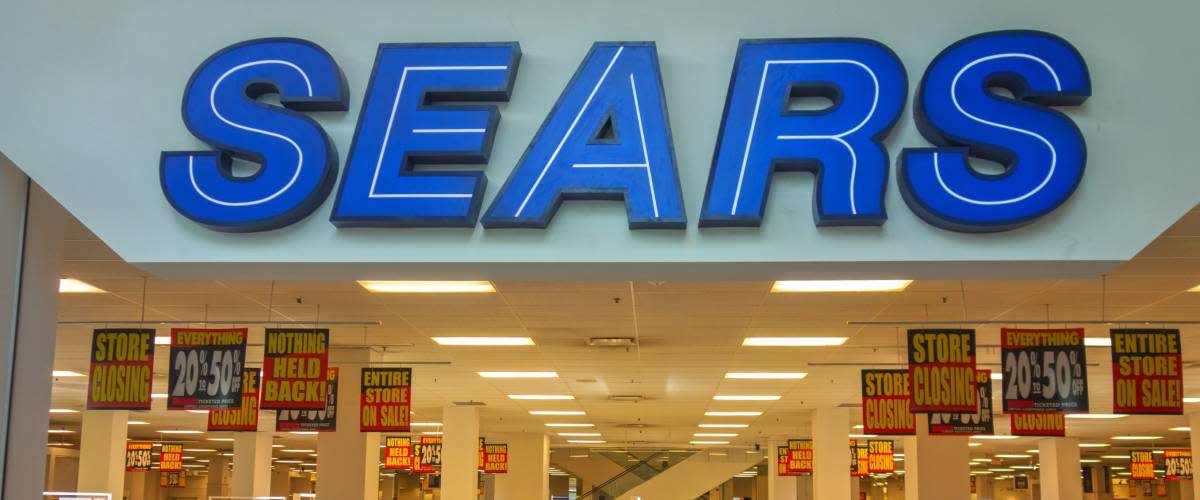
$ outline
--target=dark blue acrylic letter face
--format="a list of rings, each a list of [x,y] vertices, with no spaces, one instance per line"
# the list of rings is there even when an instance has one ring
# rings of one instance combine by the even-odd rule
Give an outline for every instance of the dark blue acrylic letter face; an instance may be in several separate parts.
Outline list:
[[[651,43],[622,43],[596,43],[482,220],[485,227],[546,227],[563,199],[624,199],[631,228],[683,228],[686,222],[655,45]]]
[[[405,44],[381,45],[331,220],[340,227],[471,227],[475,225],[487,180],[481,171],[417,171],[415,164],[487,164],[500,115],[494,105],[462,105],[466,102],[509,100],[521,52],[517,43],[488,43],[480,44]]]
[[[919,129],[927,139],[941,148],[906,149],[902,156],[899,182],[905,201],[923,220],[946,229],[965,232],[1003,231],[1024,225],[1054,210],[1071,196],[1082,177],[1086,160],[1086,145],[1074,121],[1048,106],[1079,105],[1091,95],[1090,79],[1084,59],[1069,43],[1051,34],[1022,31],[990,33],[968,38],[946,49],[935,59],[926,72],[914,107]],[[1000,163],[1004,168],[1003,173],[989,174],[978,172],[968,162],[968,155]],[[1007,89],[1014,97],[1000,96],[988,90],[995,87]]]
[[[165,196],[180,214],[216,230],[236,232],[262,231],[283,227],[306,217],[326,199],[336,177],[338,155],[335,146],[316,122],[298,111],[347,110],[348,92],[342,73],[330,55],[313,43],[294,39],[264,39],[240,43],[224,49],[207,59],[194,73],[185,92],[182,109],[184,121],[191,133],[213,147],[216,151],[164,152],[161,157],[160,179]],[[232,169],[233,157],[261,164],[257,174],[245,177],[235,176]],[[277,93],[284,108],[257,102],[256,98],[267,93]]]
[[[907,80],[903,65],[891,50],[874,41],[852,39],[806,40],[744,40],[739,48],[700,222],[701,226],[760,226],[764,213],[772,175],[775,170],[799,170],[813,172],[817,177],[812,209],[817,225],[880,225],[887,219],[883,203],[888,176],[889,157],[881,142],[899,117],[906,99]],[[831,108],[816,110],[795,110],[790,104],[793,98],[823,97],[833,102]]]

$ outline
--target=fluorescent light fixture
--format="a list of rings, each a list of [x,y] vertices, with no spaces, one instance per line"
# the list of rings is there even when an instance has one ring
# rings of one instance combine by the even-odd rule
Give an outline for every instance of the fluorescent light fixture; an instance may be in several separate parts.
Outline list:
[[[554,428],[590,428],[596,425],[589,423],[546,423],[544,426]]]
[[[709,411],[705,412],[705,416],[718,417],[755,417],[760,416],[764,413],[760,411]]]
[[[557,372],[520,372],[511,371],[507,372],[478,372],[479,375],[484,378],[508,378],[519,379],[542,378],[558,378]]]
[[[281,452],[288,453],[313,453],[317,450],[307,449],[282,449]]]
[[[1162,439],[1162,436],[1115,436],[1110,439],[1121,441],[1144,441],[1157,440]]]
[[[512,395],[508,395],[509,398],[515,400],[575,400],[574,396],[568,395],[531,395],[516,394]]]
[[[159,430],[158,433],[163,434],[191,435],[196,434],[203,434],[203,431],[193,430]]]
[[[744,339],[742,346],[753,347],[820,347],[839,346],[845,343],[849,337],[749,337]]]
[[[357,282],[370,292],[379,293],[492,293],[496,291],[493,285],[487,281],[393,281],[361,280]]]
[[[208,414],[210,410],[185,410],[189,413],[198,414]]]
[[[1019,436],[1007,435],[972,435],[969,439],[986,440],[1008,440],[1017,439]]]
[[[1109,447],[1110,445],[1106,443],[1080,443],[1079,446],[1081,448],[1100,448]]]
[[[603,434],[595,432],[564,432],[562,433],[558,433],[559,436],[564,437],[599,437]]]
[[[1200,403],[1200,397],[1184,397],[1183,400],[1184,403]]]
[[[583,411],[552,410],[532,410],[528,412],[532,415],[549,416],[581,416],[587,414]]]
[[[181,451],[187,452],[206,453],[210,452],[214,453],[219,451],[215,449],[199,448],[185,448]],[[283,450],[286,451],[288,450]]]
[[[535,345],[534,341],[528,337],[434,337],[431,339],[439,345],[448,346],[531,346]]]
[[[154,340],[154,345],[171,345],[171,340],[170,336],[156,336]]]
[[[290,434],[297,435],[317,435],[320,433],[316,431],[289,431]],[[273,447],[282,447],[282,445],[273,445]]]
[[[1002,380],[1004,375],[1000,372],[992,372],[990,375],[990,379],[993,380]]]
[[[1101,414],[1087,413],[1085,414],[1069,414],[1065,415],[1065,418],[1070,419],[1094,419],[1103,420],[1124,418],[1128,415],[1118,414]]]
[[[1186,427],[1175,427],[1168,429],[1169,431],[1180,432],[1190,432],[1192,428],[1184,426]]]
[[[1081,458],[1080,463],[1100,463],[1101,461],[1102,460],[1096,459],[1082,459]]]
[[[568,443],[575,444],[604,444],[607,442],[603,440],[567,440]]]
[[[724,374],[726,379],[770,380],[798,380],[806,377],[808,373],[798,372],[791,372],[787,373],[775,372],[732,372]]]
[[[1084,340],[1084,345],[1090,347],[1111,347],[1111,337],[1086,337]]]
[[[858,439],[873,438],[878,437],[878,435],[872,434],[851,434],[847,436],[852,439]]]
[[[441,431],[425,431],[421,433],[424,435],[428,435],[439,436],[445,434]]]
[[[727,441],[698,441],[694,440],[689,442],[689,444],[694,445],[727,445],[731,442]]]
[[[1115,455],[1103,455],[1100,457],[1104,459],[1117,460],[1128,460],[1131,458],[1127,455],[1117,455],[1113,454]]]
[[[718,401],[777,401],[781,399],[781,396],[777,395],[717,395],[712,398]]]
[[[52,377],[83,377],[84,375],[80,373],[74,371],[64,370],[52,370]]]
[[[968,445],[970,447],[975,447],[982,446],[982,443],[974,442],[969,442]]]
[[[236,440],[233,438],[209,438],[206,440],[216,442],[232,442]]]
[[[913,280],[791,280],[787,281],[775,281],[771,291],[775,293],[819,293],[842,292],[892,292],[903,291],[911,284]]]
[[[105,291],[92,285],[76,279],[68,278],[60,279],[59,293],[104,293]]]
[[[127,425],[149,425],[149,423],[144,421],[129,421],[128,420]]]
[[[692,437],[711,438],[736,437],[740,434],[734,433],[694,433]]]
[[[74,434],[75,432],[76,431],[65,429],[49,429],[47,434]]]
[[[164,393],[152,393],[151,396],[152,399],[166,399],[168,398],[168,394]]]
[[[410,423],[410,427],[439,427],[443,425],[442,423],[438,422],[414,422]]]
[[[856,425],[855,425],[851,428],[858,430],[864,429],[864,425],[860,424]]]
[[[49,410],[49,414],[71,414],[78,413],[78,410],[68,409],[57,408],[53,408]]]
[[[750,427],[748,424],[699,424],[698,427],[703,428],[731,428],[742,429]]]
[[[996,454],[995,457],[998,458],[1015,459],[1032,458],[1032,455],[1026,454]]]

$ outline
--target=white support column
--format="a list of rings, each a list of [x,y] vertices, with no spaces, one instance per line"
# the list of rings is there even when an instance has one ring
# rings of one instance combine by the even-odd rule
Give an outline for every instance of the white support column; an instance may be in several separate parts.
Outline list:
[[[513,433],[489,437],[489,441],[507,444],[509,453],[509,473],[491,476],[491,481],[494,486],[494,500],[523,500],[531,498],[549,498],[550,491],[548,471],[549,465],[549,437],[543,434],[523,433]]]
[[[1193,464],[1200,460],[1200,413],[1188,413],[1188,420],[1191,431],[1189,432],[1191,453],[1193,459]],[[1193,484],[1193,500],[1200,500],[1200,488]],[[1200,479],[1194,479],[1195,482]]]
[[[1041,499],[1046,500],[1082,500],[1082,489],[1079,441],[1075,438],[1056,437],[1039,440],[1039,468],[1041,488]]]
[[[460,406],[451,404],[443,407],[442,483],[441,496],[446,499],[465,500],[473,500],[477,499],[478,483],[478,463],[479,416],[478,409],[473,406]]]
[[[270,495],[280,497],[287,497],[291,494],[290,487],[291,482],[290,477],[290,472],[288,468],[280,466],[270,471],[271,478]]]
[[[67,212],[0,153],[0,427],[0,455],[4,459],[0,475],[0,498],[39,499],[47,467],[45,457],[48,438],[49,415],[58,302],[58,283],[61,269],[60,254]]]
[[[333,367],[340,367],[338,386],[337,428],[335,432],[323,432],[318,437],[317,481],[316,492],[318,499],[358,500],[378,500],[380,434],[360,432],[360,421],[359,404],[361,381],[361,369],[373,360],[370,349],[331,349],[330,362]]]
[[[231,495],[231,480],[229,472],[230,457],[217,455],[209,458],[207,484],[208,482],[207,496],[227,496]]]
[[[233,459],[233,478],[230,496],[269,496],[271,492],[271,484],[272,432],[251,432],[236,433],[234,438]]]
[[[85,411],[82,416],[80,451],[80,463],[77,487],[79,492],[100,493],[109,493],[118,498],[124,495],[125,461],[126,442],[128,425],[128,411]]]
[[[927,415],[917,414],[916,419],[917,436],[904,438],[905,468],[905,497],[909,500],[970,498],[968,438],[953,436],[928,436]]]
[[[778,475],[778,448],[781,446],[786,446],[786,440],[769,440],[767,443],[767,470],[768,474],[767,483],[767,498],[770,500],[797,500],[797,478],[792,476],[786,476],[782,477]]]
[[[849,474],[849,433],[851,425],[848,408],[820,408],[813,411],[812,433],[814,453],[813,498],[824,500],[836,500],[849,499],[851,494],[851,478]]]

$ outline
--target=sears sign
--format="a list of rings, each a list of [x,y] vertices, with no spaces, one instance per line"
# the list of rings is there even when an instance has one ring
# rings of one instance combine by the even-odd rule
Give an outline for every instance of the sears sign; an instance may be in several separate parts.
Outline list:
[[[482,206],[487,178],[482,170],[422,169],[421,164],[487,164],[501,116],[494,104],[510,97],[522,54],[518,43],[381,44],[337,193],[330,221],[340,227],[428,227],[545,228],[564,199],[623,199],[631,228],[684,229],[687,221],[656,47],[652,42],[595,43],[503,186],[487,208]],[[1053,107],[1079,105],[1092,94],[1086,61],[1070,43],[1054,35],[1033,31],[1003,31],[969,37],[943,50],[924,71],[913,105],[914,122],[932,146],[901,150],[895,175],[905,202],[923,221],[956,232],[994,232],[1016,228],[1051,212],[1071,196],[1082,178],[1086,161],[1085,141],[1075,123]],[[904,112],[908,91],[906,69],[890,48],[869,39],[745,39],[738,50],[699,220],[700,227],[761,225],[774,171],[801,170],[816,175],[813,211],[818,226],[882,226],[891,155],[882,142]],[[347,111],[351,96],[341,69],[329,52],[305,40],[272,38],[248,41],[221,50],[199,65],[185,89],[182,110],[185,126],[214,150],[163,152],[160,170],[162,192],[179,213],[212,229],[234,232],[264,231],[287,226],[309,215],[329,197],[338,177],[339,151],[309,111]],[[253,176],[235,176],[233,157],[262,165]],[[969,164],[972,157],[999,163],[1003,171],[985,174]],[[813,98],[828,100],[829,106],[801,106]],[[258,99],[276,93],[282,108]]]

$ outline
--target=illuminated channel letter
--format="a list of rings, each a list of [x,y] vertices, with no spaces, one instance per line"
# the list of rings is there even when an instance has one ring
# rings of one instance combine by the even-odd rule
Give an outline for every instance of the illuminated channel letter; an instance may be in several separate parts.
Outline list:
[[[900,162],[899,183],[905,201],[924,220],[943,229],[965,232],[991,232],[1011,229],[1029,223],[1055,209],[1072,195],[1082,177],[1086,161],[1086,146],[1080,131],[1071,119],[1048,106],[1070,106],[1082,104],[1091,94],[1090,78],[1084,59],[1068,42],[1048,33],[1025,31],[987,33],[962,40],[943,51],[927,69],[914,108],[920,133],[940,148],[905,149]],[[969,165],[968,156],[1000,163],[1004,171],[993,173],[981,172]],[[997,87],[1009,91],[1011,98],[991,91]]]
[[[319,124],[299,111],[346,111],[349,95],[343,74],[331,56],[320,47],[305,40],[276,38],[247,41],[222,49],[200,65],[187,85],[182,106],[183,119],[189,131],[217,151],[168,151],[161,155],[160,180],[165,197],[180,214],[216,230],[235,232],[263,231],[283,227],[306,217],[326,199],[335,181],[338,158],[336,148]],[[233,157],[260,164],[256,174],[244,176],[234,175]],[[265,104],[256,98],[268,93],[278,94],[282,107]]]
[[[808,40],[743,40],[739,47],[700,222],[701,227],[726,226],[759,226],[763,218],[773,171],[808,171],[816,175],[813,210],[816,225],[880,225],[887,219],[883,203],[888,175],[889,157],[881,141],[897,121],[906,101],[907,79],[903,65],[891,50],[875,41],[854,39],[816,39]],[[798,109],[793,103],[816,98],[828,99],[833,105],[818,109]]]
[[[563,199],[606,199],[625,200],[630,228],[683,228],[686,222],[655,45],[651,42],[595,43],[483,219],[484,227],[546,227]]]
[[[500,115],[494,105],[466,105],[462,102],[508,101],[521,55],[518,43],[478,43],[474,44],[381,44],[331,219],[339,227],[408,227],[415,226],[470,227],[475,225],[487,180],[482,171],[416,171],[417,164],[484,164],[488,161]]]

